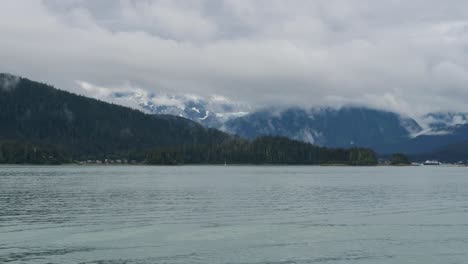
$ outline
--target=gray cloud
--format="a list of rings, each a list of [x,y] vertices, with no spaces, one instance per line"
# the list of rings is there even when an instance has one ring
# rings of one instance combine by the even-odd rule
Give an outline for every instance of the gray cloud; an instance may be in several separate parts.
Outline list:
[[[416,116],[432,111],[467,111],[465,102],[468,98],[468,14],[468,2],[459,0],[444,1],[428,0],[401,1],[379,0],[320,0],[316,1],[298,0],[287,1],[275,0],[226,0],[96,1],[86,0],[20,1],[3,1],[0,11],[0,57],[1,71],[9,72],[53,84],[64,89],[79,91],[79,83],[119,89],[128,85],[151,91],[207,95],[217,94],[258,105],[278,104],[307,106],[356,104],[392,110]]]
[[[2,89],[4,91],[11,91],[16,88],[16,87],[20,81],[20,78],[17,76],[12,75],[8,74],[5,74],[0,76],[0,89]]]

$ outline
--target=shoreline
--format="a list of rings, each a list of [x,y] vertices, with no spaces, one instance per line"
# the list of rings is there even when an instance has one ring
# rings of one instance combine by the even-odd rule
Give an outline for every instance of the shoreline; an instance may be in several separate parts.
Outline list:
[[[142,163],[134,164],[86,164],[68,163],[63,164],[0,164],[0,167],[4,166],[15,167],[29,166],[32,167],[63,167],[67,166],[72,167],[119,167],[174,167],[202,166],[225,167],[244,167],[248,166],[255,167],[338,167],[392,167],[396,168],[413,167],[437,168],[438,167],[468,167],[468,165],[450,164],[443,164],[435,166],[423,165],[389,165],[385,164],[369,165],[359,165],[337,164],[226,164],[179,164],[175,165],[161,164],[146,164]]]

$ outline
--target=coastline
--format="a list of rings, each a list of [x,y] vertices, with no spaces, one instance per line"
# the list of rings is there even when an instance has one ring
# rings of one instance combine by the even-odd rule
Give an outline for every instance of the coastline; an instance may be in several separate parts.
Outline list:
[[[443,164],[435,166],[423,165],[416,165],[412,164],[408,165],[391,165],[387,164],[365,165],[334,164],[255,164],[251,163],[239,164],[179,164],[172,165],[164,164],[148,164],[144,163],[130,164],[80,164],[74,163],[52,164],[16,164],[0,164],[0,167],[29,167],[33,166],[42,167],[184,167],[195,166],[218,167],[242,167],[246,166],[259,167],[338,167],[392,167],[396,168],[413,167],[435,168],[440,167],[468,167],[468,165],[454,164]]]

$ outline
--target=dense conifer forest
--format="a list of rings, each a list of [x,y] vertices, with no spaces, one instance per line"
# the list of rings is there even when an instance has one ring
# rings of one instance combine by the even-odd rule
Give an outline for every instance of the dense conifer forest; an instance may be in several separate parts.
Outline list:
[[[194,146],[190,147],[184,146],[173,148],[164,148],[153,151],[148,155],[146,161],[150,164],[167,164],[171,165],[182,164],[272,164],[295,165],[343,164],[346,165],[377,165],[377,160],[376,155],[372,150],[360,148],[344,149],[335,149],[319,147],[314,145],[289,139],[282,137],[260,137],[252,141],[237,138],[226,141],[220,144],[215,144]]]

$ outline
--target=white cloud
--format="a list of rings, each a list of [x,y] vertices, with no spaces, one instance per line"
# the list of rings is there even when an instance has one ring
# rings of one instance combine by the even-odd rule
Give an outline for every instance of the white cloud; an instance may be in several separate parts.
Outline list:
[[[87,83],[99,87],[119,87],[129,83],[148,91],[195,94],[205,97],[215,94],[257,105],[280,104],[297,104],[306,106],[356,104],[382,108],[417,116],[432,111],[466,111],[465,102],[468,98],[468,52],[468,15],[462,10],[467,10],[468,2],[459,0],[441,2],[433,0],[395,1],[346,0],[292,1],[269,0],[249,1],[240,0],[204,1],[161,0],[157,1],[51,1],[14,1],[5,0],[0,11],[0,58],[1,71],[9,72],[53,84],[64,89],[75,91]]]

